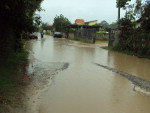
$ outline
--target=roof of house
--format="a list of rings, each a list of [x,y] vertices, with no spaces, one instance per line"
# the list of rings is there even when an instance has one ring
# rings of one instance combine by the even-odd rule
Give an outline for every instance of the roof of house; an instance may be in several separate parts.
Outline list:
[[[75,23],[79,24],[77,23],[81,24],[85,22],[83,19],[77,19],[76,18]]]
[[[96,20],[91,21],[86,22],[84,23],[96,22],[98,21]]]
[[[90,28],[88,29],[95,28],[102,28],[104,26],[93,25],[95,26],[83,25],[76,25],[72,24],[74,25],[65,26],[64,28],[82,28],[80,27],[85,28]]]

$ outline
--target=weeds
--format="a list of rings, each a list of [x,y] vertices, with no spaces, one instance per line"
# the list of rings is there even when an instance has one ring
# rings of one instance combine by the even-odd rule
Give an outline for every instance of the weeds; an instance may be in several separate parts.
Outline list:
[[[16,96],[15,95],[17,91],[20,87],[21,86],[25,84],[20,80],[21,76],[22,73],[18,70],[21,70],[25,64],[27,58],[28,52],[24,51],[23,51],[19,53],[14,53],[3,65],[2,67],[1,65],[0,72],[0,108],[4,108],[6,104],[8,104],[12,103],[12,96]]]
[[[78,41],[85,43],[93,43],[89,40],[86,40],[78,38],[71,38],[71,40]]]

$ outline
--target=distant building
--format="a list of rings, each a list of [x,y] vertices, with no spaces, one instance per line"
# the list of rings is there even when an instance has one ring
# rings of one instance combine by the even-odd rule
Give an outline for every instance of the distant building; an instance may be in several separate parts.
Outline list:
[[[76,19],[75,22],[77,25],[82,25],[86,22],[82,19]]]
[[[93,21],[85,22],[85,26],[86,25],[92,26],[97,24],[99,22],[96,20]]]

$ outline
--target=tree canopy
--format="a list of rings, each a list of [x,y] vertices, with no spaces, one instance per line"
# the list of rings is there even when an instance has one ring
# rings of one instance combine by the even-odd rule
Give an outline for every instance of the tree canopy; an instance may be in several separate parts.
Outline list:
[[[101,20],[100,26],[101,24],[104,28],[108,28],[109,27],[109,23],[107,21],[103,20],[102,22]]]
[[[126,12],[125,16],[121,19],[119,20],[119,24],[120,24],[122,28],[121,29],[120,37],[119,39],[119,43],[116,48],[117,48],[122,51],[123,50],[132,52],[136,54],[137,55],[141,56],[145,56],[150,57],[150,22],[150,2],[148,1],[136,0],[136,2],[127,6],[126,7]]]
[[[40,5],[43,0],[0,0],[0,37],[0,56],[4,53],[11,53],[9,52],[11,51],[7,52],[10,48],[13,52],[14,49],[16,51],[22,45],[20,44],[21,34],[24,32],[33,32],[40,23],[40,16],[36,15],[35,13],[36,11],[40,11],[42,10],[40,6]],[[5,47],[9,47],[9,49],[7,48]],[[7,43],[10,42],[12,43]]]
[[[33,31],[33,27],[35,24],[39,24],[38,21],[40,18],[39,16],[35,15],[35,11],[39,10],[40,12],[41,8],[40,5],[43,0],[1,0],[0,3],[0,9],[1,9],[0,13],[1,17],[1,21],[6,21],[13,25],[13,27],[15,27],[18,32],[21,31],[19,32],[26,31]]]
[[[118,0],[116,1],[117,3],[117,7],[123,8],[123,6],[124,8],[127,3],[128,2],[132,0]]]
[[[53,30],[53,27],[47,23],[42,23],[41,26],[41,30],[46,30],[47,33],[47,30]]]
[[[63,32],[67,32],[67,29],[64,29],[64,27],[70,25],[71,23],[68,18],[64,17],[61,13],[61,15],[55,17],[54,20],[53,26],[55,30],[56,31]]]

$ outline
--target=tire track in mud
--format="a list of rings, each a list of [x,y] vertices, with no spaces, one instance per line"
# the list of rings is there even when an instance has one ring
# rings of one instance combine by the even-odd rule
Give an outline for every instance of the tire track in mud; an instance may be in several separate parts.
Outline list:
[[[141,88],[141,89],[146,91],[147,93],[145,94],[150,94],[150,81],[143,80],[143,79],[138,77],[134,75],[129,74],[125,72],[112,68],[107,66],[96,63],[95,62],[96,65],[111,71],[116,73],[126,78],[130,81],[135,85],[134,89],[135,91],[136,89],[135,88],[137,87]],[[144,91],[140,91],[143,93],[144,93]]]

